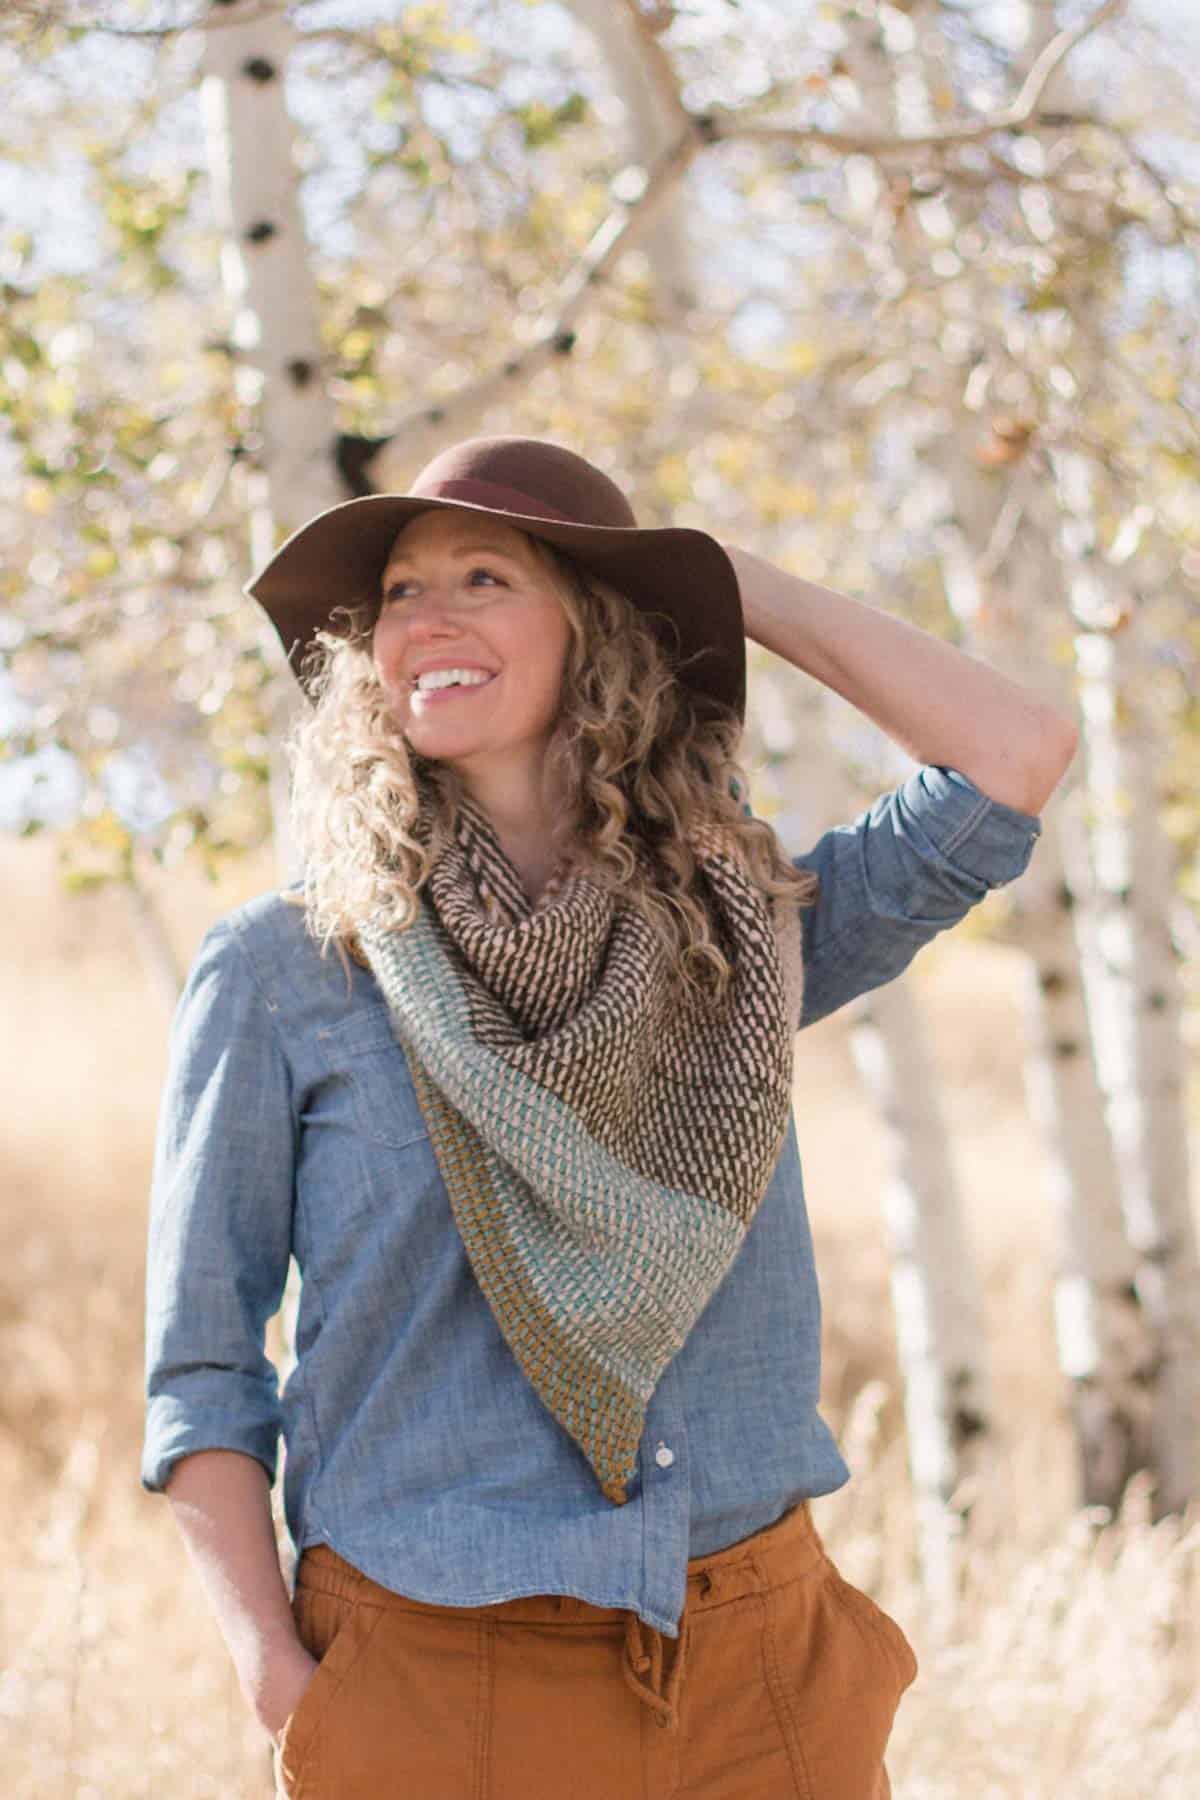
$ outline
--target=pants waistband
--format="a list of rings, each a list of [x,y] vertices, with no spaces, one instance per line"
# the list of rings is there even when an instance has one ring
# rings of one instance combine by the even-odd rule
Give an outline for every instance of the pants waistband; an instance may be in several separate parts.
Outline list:
[[[685,1663],[691,1618],[700,1611],[810,1575],[827,1559],[807,1502],[801,1502],[770,1526],[726,1548],[688,1561],[685,1602],[677,1639],[648,1626],[630,1609],[598,1606],[571,1595],[533,1594],[491,1604],[456,1606],[425,1602],[401,1595],[367,1577],[325,1543],[304,1547],[296,1571],[296,1588],[324,1592],[349,1601],[412,1613],[545,1625],[587,1618],[591,1624],[625,1626],[623,1675],[638,1698],[658,1715],[660,1725],[675,1727],[678,1722],[678,1699]],[[676,1645],[672,1666],[666,1670],[666,1645]]]

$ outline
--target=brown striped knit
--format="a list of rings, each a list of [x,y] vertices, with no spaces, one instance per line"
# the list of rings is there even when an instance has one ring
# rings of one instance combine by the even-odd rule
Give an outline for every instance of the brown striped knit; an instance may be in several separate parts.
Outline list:
[[[404,932],[361,932],[362,945],[406,1054],[469,1260],[503,1336],[541,1400],[575,1441],[609,1500],[623,1504],[638,1470],[646,1405],[739,1251],[779,1158],[791,1105],[792,1051],[803,987],[798,906],[763,895],[711,826],[691,834],[715,933],[733,967],[730,989],[720,1002],[672,982],[663,947],[644,919],[578,870],[561,871],[532,906],[486,814],[468,797],[454,839],[430,872],[415,924]],[[428,831],[430,796],[424,793],[421,830]]]

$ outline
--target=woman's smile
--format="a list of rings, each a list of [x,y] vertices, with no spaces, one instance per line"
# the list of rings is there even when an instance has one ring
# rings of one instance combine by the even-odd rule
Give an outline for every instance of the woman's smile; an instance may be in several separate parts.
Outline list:
[[[454,699],[460,699],[476,695],[492,685],[499,679],[498,675],[493,675],[483,682],[478,682],[423,689],[416,685],[412,688],[409,702],[411,711],[422,715],[431,708]]]

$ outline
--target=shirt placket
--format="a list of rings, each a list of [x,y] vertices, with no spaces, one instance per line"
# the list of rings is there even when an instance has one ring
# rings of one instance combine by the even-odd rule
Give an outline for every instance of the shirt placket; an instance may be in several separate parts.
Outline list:
[[[629,1609],[621,1671],[630,1688],[664,1728],[676,1728],[687,1654],[686,1620],[683,1616],[690,1527],[690,1488],[687,1465],[687,1442],[677,1374],[671,1365],[663,1376],[647,1410],[641,1453],[642,1495],[645,1554],[641,1609],[662,1618],[681,1619],[680,1635],[673,1640],[633,1609]]]

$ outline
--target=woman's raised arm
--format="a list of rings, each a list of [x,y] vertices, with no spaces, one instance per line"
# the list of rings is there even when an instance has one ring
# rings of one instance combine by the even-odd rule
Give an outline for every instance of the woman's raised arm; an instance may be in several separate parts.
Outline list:
[[[1078,728],[1070,715],[988,665],[910,623],[833,590],[798,578],[751,552],[723,544],[735,567],[742,598],[745,634],[842,695],[920,763],[958,769],[990,798],[1032,815],[1038,815],[1072,761],[1078,742]]]

